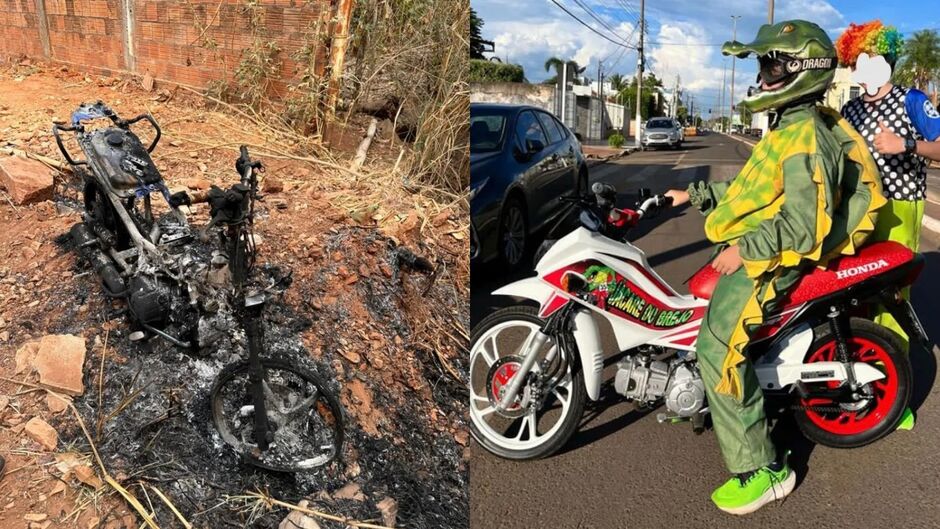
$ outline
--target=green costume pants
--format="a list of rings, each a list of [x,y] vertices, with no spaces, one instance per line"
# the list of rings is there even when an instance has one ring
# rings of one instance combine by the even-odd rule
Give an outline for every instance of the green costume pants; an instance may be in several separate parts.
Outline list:
[[[879,211],[875,229],[870,238],[871,241],[883,241],[888,240],[898,242],[917,252],[919,247],[919,241],[924,210],[924,200],[906,201],[889,199],[887,203]],[[897,333],[902,339],[906,352],[909,348],[909,338],[892,315],[883,309],[879,309],[874,318],[875,323],[883,326]],[[909,300],[910,292],[910,287],[903,289],[903,297]]]
[[[732,275],[721,277],[712,295],[712,302],[708,307],[696,344],[696,351],[715,431],[727,468],[735,474],[754,470],[771,463],[775,458],[775,449],[770,439],[764,405],[763,395],[752,364],[748,359],[738,367],[742,388],[742,398],[740,402],[733,397],[716,393],[715,388],[721,377],[721,369],[728,350],[728,342],[733,330],[753,291],[753,281],[746,276],[745,269],[742,267]]]

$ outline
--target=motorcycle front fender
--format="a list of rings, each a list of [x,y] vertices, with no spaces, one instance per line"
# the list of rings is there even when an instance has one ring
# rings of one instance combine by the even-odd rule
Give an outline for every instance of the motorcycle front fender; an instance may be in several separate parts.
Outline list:
[[[574,312],[572,333],[577,347],[583,370],[587,396],[592,400],[599,399],[603,367],[603,350],[599,325],[590,311],[582,308]],[[494,295],[503,295],[527,299],[535,301],[540,304],[540,314],[544,314],[556,298],[563,297],[560,293],[545,282],[535,276],[509,284],[493,292]]]

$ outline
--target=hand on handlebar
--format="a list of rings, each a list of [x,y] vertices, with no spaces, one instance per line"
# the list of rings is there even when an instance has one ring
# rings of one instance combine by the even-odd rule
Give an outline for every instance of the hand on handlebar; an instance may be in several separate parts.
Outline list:
[[[683,205],[689,202],[690,197],[687,191],[683,190],[672,189],[665,193],[665,197],[668,197],[672,199],[672,206],[675,207]]]

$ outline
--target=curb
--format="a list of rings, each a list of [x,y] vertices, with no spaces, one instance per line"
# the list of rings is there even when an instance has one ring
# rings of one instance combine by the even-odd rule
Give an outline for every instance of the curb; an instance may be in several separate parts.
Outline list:
[[[613,154],[600,158],[586,158],[587,167],[590,168],[607,162],[614,159],[624,157],[629,155],[638,150],[635,146],[623,149],[620,153]]]

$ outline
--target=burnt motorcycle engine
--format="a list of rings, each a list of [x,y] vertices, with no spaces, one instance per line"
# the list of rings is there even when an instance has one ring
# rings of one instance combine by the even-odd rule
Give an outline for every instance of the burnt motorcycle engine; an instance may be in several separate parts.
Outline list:
[[[705,402],[704,384],[695,365],[675,356],[668,361],[660,359],[661,355],[653,355],[641,353],[626,358],[617,364],[618,369],[615,378],[614,387],[619,394],[640,404],[651,405],[663,399],[668,410],[682,417],[690,417],[702,408]]]
[[[168,283],[143,274],[139,274],[131,278],[128,284],[128,305],[133,315],[140,322],[158,328],[163,327],[169,318],[174,291],[172,285]]]

